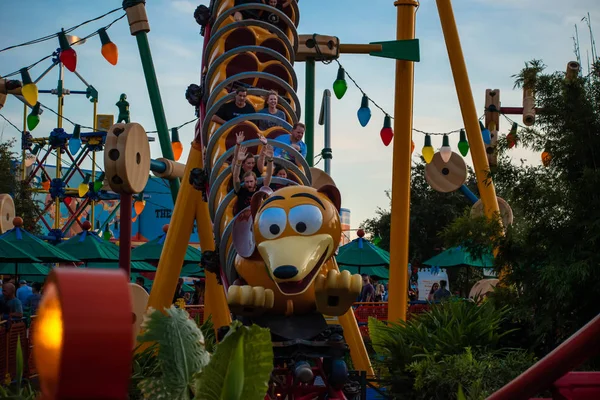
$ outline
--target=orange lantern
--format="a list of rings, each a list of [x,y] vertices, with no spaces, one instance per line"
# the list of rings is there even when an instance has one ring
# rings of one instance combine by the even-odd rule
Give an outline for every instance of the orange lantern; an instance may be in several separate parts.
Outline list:
[[[71,268],[54,268],[51,273],[44,288],[44,294],[38,310],[34,339],[34,355],[40,378],[42,394],[41,399],[127,399],[129,381],[131,372],[131,349],[133,345],[133,332],[131,296],[126,274],[121,270],[86,270]],[[89,290],[95,287],[103,290]]]

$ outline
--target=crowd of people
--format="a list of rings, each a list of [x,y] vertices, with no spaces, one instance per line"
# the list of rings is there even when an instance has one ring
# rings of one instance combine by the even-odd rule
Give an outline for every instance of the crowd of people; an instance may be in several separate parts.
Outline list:
[[[41,298],[42,290],[42,286],[39,282],[34,282],[30,285],[26,280],[21,279],[17,284],[12,276],[5,276],[0,282],[2,289],[2,294],[0,297],[0,308],[2,315],[2,320],[6,320],[10,321],[19,320],[25,316],[35,315],[37,311]]]

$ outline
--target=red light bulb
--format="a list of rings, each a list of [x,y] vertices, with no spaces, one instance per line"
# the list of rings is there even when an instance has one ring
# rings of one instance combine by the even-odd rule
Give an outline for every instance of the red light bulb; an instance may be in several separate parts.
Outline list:
[[[384,145],[387,146],[391,143],[392,140],[394,135],[391,126],[391,120],[390,116],[386,115],[384,121],[384,126],[380,132],[381,139]]]
[[[76,68],[77,60],[77,56],[76,51],[71,48],[67,49],[60,52],[60,57],[59,55],[60,60],[69,71],[74,72],[75,72]]]

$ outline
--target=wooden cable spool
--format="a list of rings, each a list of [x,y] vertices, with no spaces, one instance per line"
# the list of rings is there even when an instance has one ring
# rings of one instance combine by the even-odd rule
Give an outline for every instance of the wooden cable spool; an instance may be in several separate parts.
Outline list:
[[[4,233],[13,228],[14,228],[13,220],[16,216],[15,207],[14,202],[12,198],[9,194],[0,194],[0,233]]]
[[[458,189],[466,182],[467,176],[467,168],[463,158],[458,154],[453,151],[450,159],[447,164],[443,161],[439,152],[437,152],[430,163],[426,165],[425,172],[425,177],[430,186],[435,190],[439,192],[446,193],[452,192]]]
[[[140,331],[144,316],[146,311],[149,295],[144,288],[134,283],[130,283],[131,296],[132,302],[132,309],[133,337],[134,349],[137,344],[137,337]]]
[[[514,217],[513,212],[510,206],[503,198],[497,197],[499,207],[503,225],[505,228],[513,223]],[[472,216],[480,216],[484,215],[483,203],[481,199],[472,206],[471,213]]]
[[[106,177],[111,189],[115,192],[121,194],[136,194],[143,191],[149,178],[150,166],[150,148],[147,136],[144,128],[140,125],[136,123],[123,124],[114,124],[107,133],[104,155],[105,173]]]

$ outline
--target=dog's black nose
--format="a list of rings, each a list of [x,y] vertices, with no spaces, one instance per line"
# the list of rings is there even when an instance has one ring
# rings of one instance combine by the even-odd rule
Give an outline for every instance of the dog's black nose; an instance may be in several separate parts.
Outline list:
[[[273,272],[274,276],[279,279],[289,279],[294,277],[298,274],[298,270],[296,267],[289,265],[283,265],[285,266],[280,266],[276,268]]]

